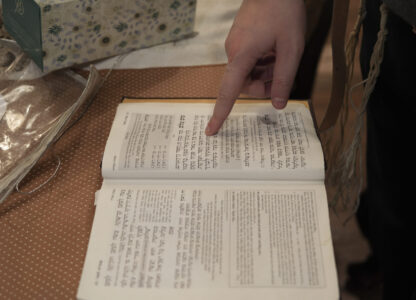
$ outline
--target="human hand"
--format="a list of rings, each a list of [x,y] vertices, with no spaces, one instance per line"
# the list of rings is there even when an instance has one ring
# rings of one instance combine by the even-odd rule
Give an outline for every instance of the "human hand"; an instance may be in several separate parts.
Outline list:
[[[228,57],[228,62],[213,113],[205,131],[208,136],[216,134],[231,111],[235,101],[241,92],[257,97],[271,97],[273,106],[277,109],[283,109],[286,105],[303,51],[304,43],[306,18],[304,0],[244,0],[235,19],[224,46]]]

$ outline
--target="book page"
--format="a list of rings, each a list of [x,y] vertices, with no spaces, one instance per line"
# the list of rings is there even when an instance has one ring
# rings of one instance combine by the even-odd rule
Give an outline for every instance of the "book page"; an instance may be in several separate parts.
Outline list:
[[[78,299],[106,299],[116,295],[118,299],[132,299],[139,296],[145,299],[214,299],[254,299],[262,295],[263,299],[338,299],[337,279],[332,246],[325,190],[323,185],[270,184],[218,185],[175,185],[168,182],[157,184],[104,184],[99,194],[94,222],[78,295]]]
[[[324,176],[323,155],[319,139],[316,134],[310,111],[304,104],[292,101],[285,110],[278,111],[269,104],[236,104],[232,112],[217,135],[209,137],[205,135],[204,130],[213,110],[213,104],[193,103],[124,103],[119,106],[107,144],[103,162],[103,178],[158,178],[219,179],[278,179],[323,180]]]

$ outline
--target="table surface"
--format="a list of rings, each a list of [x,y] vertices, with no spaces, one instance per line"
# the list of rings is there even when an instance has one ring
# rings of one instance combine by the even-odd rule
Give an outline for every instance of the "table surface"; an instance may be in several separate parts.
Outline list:
[[[0,206],[0,299],[75,299],[85,257],[95,210],[94,203],[94,194],[100,188],[102,180],[100,165],[105,145],[117,107],[123,96],[151,98],[215,98],[224,69],[223,65],[213,66],[134,70],[113,70],[91,106],[81,120],[64,135],[54,147],[53,151],[61,160],[62,164],[56,177],[34,194],[26,195],[14,192]],[[20,186],[21,190],[30,190],[45,181],[54,171],[56,162],[51,153],[47,153],[31,171]],[[102,75],[109,71],[103,70]]]

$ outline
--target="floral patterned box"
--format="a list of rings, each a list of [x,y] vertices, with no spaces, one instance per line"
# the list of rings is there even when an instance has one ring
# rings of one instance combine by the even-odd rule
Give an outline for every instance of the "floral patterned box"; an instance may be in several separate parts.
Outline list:
[[[46,72],[119,54],[135,49],[143,48],[183,38],[193,32],[196,4],[196,0],[3,0],[3,20],[7,30],[24,51],[28,53],[41,69]]]

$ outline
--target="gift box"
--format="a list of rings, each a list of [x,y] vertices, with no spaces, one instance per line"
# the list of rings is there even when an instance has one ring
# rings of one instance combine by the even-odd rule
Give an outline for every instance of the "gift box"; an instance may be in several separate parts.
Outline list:
[[[8,32],[25,52],[31,57],[42,70],[46,72],[88,62],[138,49],[181,39],[193,33],[196,5],[196,0],[3,0],[3,21]]]

